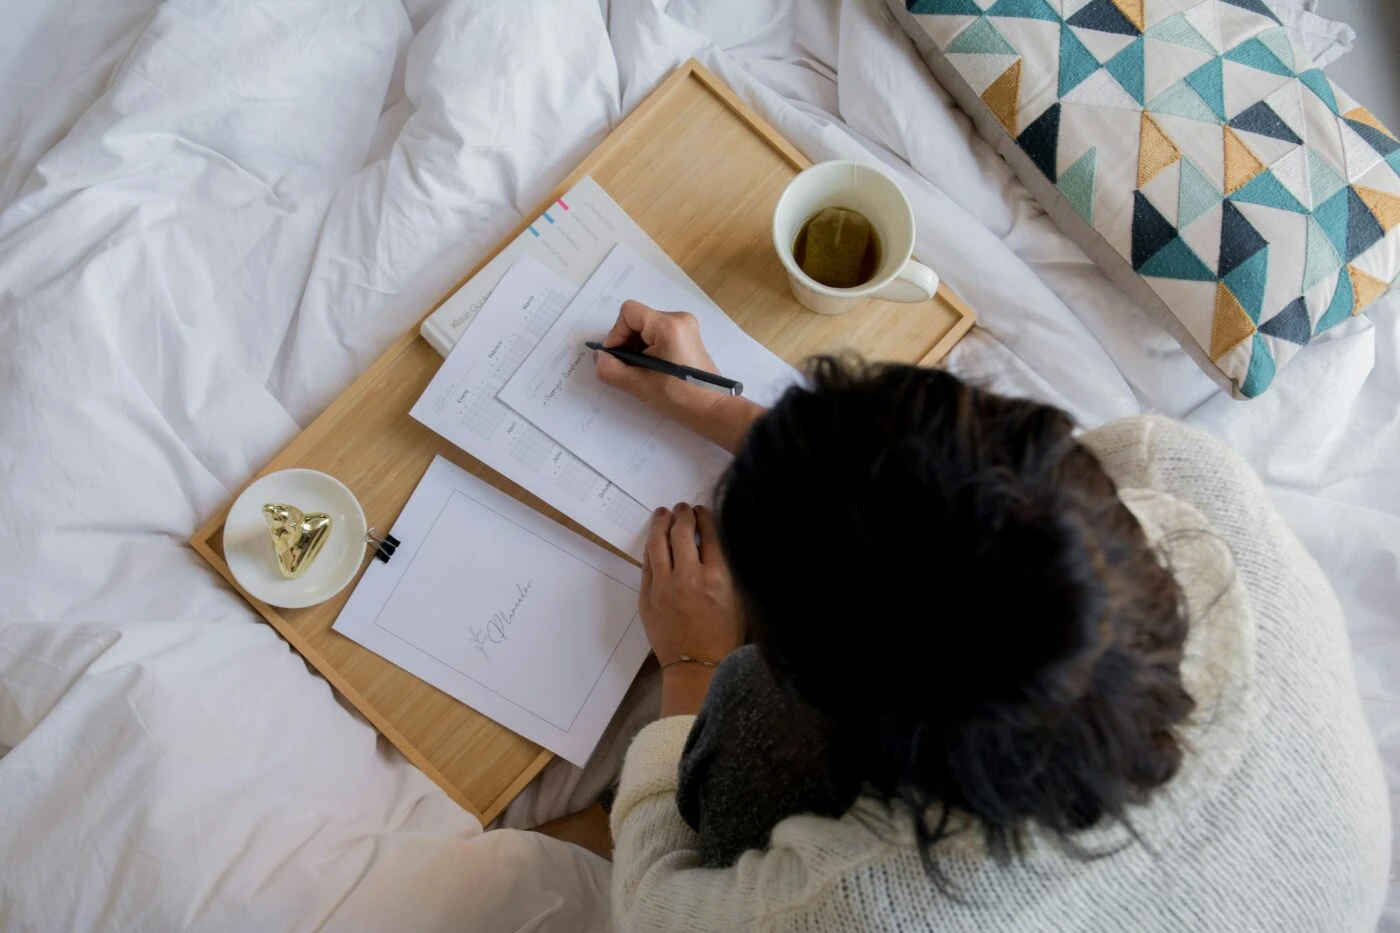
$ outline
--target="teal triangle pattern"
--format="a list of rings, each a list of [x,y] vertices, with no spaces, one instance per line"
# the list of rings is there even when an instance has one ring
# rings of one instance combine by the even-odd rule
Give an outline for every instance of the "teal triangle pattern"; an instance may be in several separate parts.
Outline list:
[[[1292,45],[1288,37],[1287,30],[1281,27],[1274,27],[1258,35],[1258,40],[1286,67],[1291,71],[1296,67],[1296,63]]]
[[[1306,151],[1311,194],[1314,205],[1321,205],[1345,186],[1345,182],[1328,161],[1310,148]]]
[[[1252,38],[1224,52],[1223,57],[1228,60],[1259,70],[1286,77],[1293,77],[1294,73],[1262,42],[1257,38]]]
[[[1386,157],[1385,161],[1393,170],[1400,174],[1400,150],[1398,150]]]
[[[1176,228],[1148,199],[1139,189],[1133,192],[1134,204],[1131,234],[1131,260],[1134,271],[1140,271],[1144,264],[1178,236]]]
[[[1223,65],[1222,58],[1218,57],[1204,64],[1185,77],[1185,82],[1194,89],[1220,122],[1227,120],[1225,112],[1223,82]]]
[[[1240,387],[1240,394],[1247,398],[1255,398],[1269,387],[1276,372],[1276,363],[1267,344],[1257,332],[1252,338],[1252,352],[1247,375]]]
[[[1385,236],[1385,231],[1368,207],[1353,188],[1348,188],[1348,223],[1347,246],[1343,257],[1348,264]]]
[[[1221,118],[1209,108],[1199,93],[1183,81],[1179,81],[1161,93],[1145,106],[1147,110],[1207,123],[1220,124]]]
[[[1293,301],[1277,314],[1261,325],[1258,329],[1264,334],[1300,345],[1306,345],[1310,340],[1312,327],[1305,300],[1301,296]]]
[[[1090,149],[1063,173],[1055,185],[1083,220],[1092,227],[1094,222],[1095,188],[1098,151],[1096,147]]]
[[[1267,247],[1268,242],[1250,222],[1246,216],[1230,201],[1226,200],[1222,205],[1221,220],[1220,251],[1217,271],[1223,277],[1233,271],[1258,252]]]
[[[995,55],[1019,55],[1017,51],[996,28],[988,17],[983,16],[974,21],[954,38],[945,50],[946,53],[982,54]]]
[[[1100,68],[1100,63],[1069,26],[1061,24],[1058,88],[1058,94],[1062,98]]]
[[[1296,145],[1301,145],[1302,141],[1282,120],[1274,110],[1264,101],[1259,100],[1231,119],[1228,124],[1233,128],[1284,141]]]
[[[1091,30],[1139,37],[1140,31],[1116,5],[1108,0],[1091,0],[1087,4],[1065,19],[1070,25]]]
[[[1177,13],[1172,16],[1156,24],[1147,31],[1146,35],[1151,38],[1191,48],[1214,56],[1217,52],[1209,43],[1190,23],[1183,14]]]
[[[1341,323],[1350,317],[1354,302],[1354,293],[1350,276],[1342,269],[1337,276],[1337,288],[1328,309],[1318,322],[1314,330],[1314,335],[1319,334]]]
[[[1382,156],[1390,155],[1400,150],[1400,142],[1398,142],[1387,133],[1383,132],[1368,124],[1357,120],[1346,119],[1345,122],[1365,141]]]
[[[1265,170],[1230,197],[1235,201],[1259,205],[1302,214],[1310,213],[1282,184],[1272,172]]]
[[[1340,116],[1340,109],[1330,82],[1320,68],[1314,68],[1304,71],[1298,75],[1299,80],[1327,105],[1333,114]]]
[[[1140,275],[1191,281],[1213,282],[1217,280],[1216,275],[1179,235],[1159,250],[1137,270]]]
[[[1252,321],[1258,323],[1261,315],[1268,273],[1268,261],[1269,247],[1265,246],[1233,269],[1221,280],[1235,296]]]
[[[989,16],[1000,16],[1012,18],[1024,18],[1044,20],[1057,23],[1061,21],[1059,14],[1044,0],[997,0],[985,13]]]
[[[1222,195],[1191,160],[1183,156],[1180,161],[1180,173],[1178,203],[1178,227],[1183,229],[1207,212],[1222,200]]]
[[[1145,90],[1144,39],[1140,36],[1106,62],[1104,67],[1139,105],[1143,104]]]
[[[1313,212],[1314,217],[1328,237],[1339,255],[1345,255],[1347,251],[1347,238],[1350,209],[1348,194],[1350,190],[1344,187],[1315,208]]]
[[[1327,235],[1314,217],[1308,216],[1307,221],[1305,264],[1302,287],[1305,292],[1335,273],[1342,266],[1341,258]]]
[[[1375,127],[1357,120],[1347,120],[1347,124],[1360,137],[1370,144],[1372,149],[1383,155],[1393,155],[1400,150],[1400,144],[1388,133],[1383,133]]]
[[[982,16],[982,9],[972,0],[911,0],[907,7],[909,13],[917,15],[965,15]]]

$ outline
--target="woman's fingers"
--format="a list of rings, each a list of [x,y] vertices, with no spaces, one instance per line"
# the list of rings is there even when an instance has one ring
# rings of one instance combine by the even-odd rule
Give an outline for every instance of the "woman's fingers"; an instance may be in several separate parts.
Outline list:
[[[675,518],[669,510],[659,509],[654,511],[646,548],[644,565],[650,565],[652,577],[667,575],[673,568],[670,532]]]
[[[674,568],[681,570],[699,565],[700,557],[696,542],[696,522],[694,510],[687,504],[681,502],[673,510],[675,518],[670,531],[670,547]]]
[[[722,561],[717,528],[712,510],[708,508],[697,506],[695,512],[699,543],[699,558],[702,563],[707,565]]]
[[[611,330],[602,342],[604,347],[616,347],[623,346],[634,338],[641,338],[645,341],[644,335],[648,324],[653,322],[659,312],[640,302],[629,299],[622,304],[618,318]]]
[[[642,572],[640,595],[644,600],[650,591],[653,580],[653,574],[650,555],[650,547],[644,547],[642,554],[641,566]]]
[[[652,373],[640,367],[628,366],[607,352],[596,352],[596,373],[599,380],[604,384],[634,395],[638,395],[638,385]]]

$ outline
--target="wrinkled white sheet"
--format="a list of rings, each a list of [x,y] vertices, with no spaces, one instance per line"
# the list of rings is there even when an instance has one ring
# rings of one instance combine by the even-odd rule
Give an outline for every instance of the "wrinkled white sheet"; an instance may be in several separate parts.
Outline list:
[[[1149,408],[1185,417],[1227,437],[1261,472],[1288,519],[1330,575],[1348,612],[1361,687],[1394,786],[1400,785],[1400,414],[1400,301],[1335,331],[1292,363],[1261,401],[1232,402],[1058,233],[921,67],[876,0],[79,0],[0,0],[0,685],[0,926],[7,930],[478,929],[608,929],[606,864],[576,849],[522,832],[485,832],[376,736],[183,544],[189,533],[433,302],[675,65],[696,54],[810,156],[876,159],[901,176],[919,217],[920,251],[982,316],[949,365],[992,386],[1060,403],[1088,426]],[[510,825],[526,825],[589,799],[601,779],[554,767],[511,811]],[[644,682],[608,747],[619,749],[655,697]]]

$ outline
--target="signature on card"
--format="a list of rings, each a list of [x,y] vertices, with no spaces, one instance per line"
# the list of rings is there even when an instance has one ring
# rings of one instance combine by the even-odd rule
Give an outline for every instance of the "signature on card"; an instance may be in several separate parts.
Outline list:
[[[488,662],[492,659],[492,651],[508,641],[511,628],[522,607],[530,595],[533,585],[533,580],[515,583],[516,597],[508,607],[493,612],[482,627],[469,627],[469,637],[472,644]]]

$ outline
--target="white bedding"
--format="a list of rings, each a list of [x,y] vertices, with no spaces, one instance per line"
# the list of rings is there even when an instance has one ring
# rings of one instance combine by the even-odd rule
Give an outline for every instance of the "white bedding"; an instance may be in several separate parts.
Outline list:
[[[1285,516],[1331,577],[1349,617],[1360,687],[1394,787],[1400,786],[1400,298],[1330,333],[1285,370],[1262,400],[1230,401],[1055,229],[924,71],[875,0],[109,0],[0,0],[0,631],[0,926],[6,930],[607,929],[607,863],[531,833],[485,832],[372,732],[184,544],[186,537],[489,247],[674,66],[696,54],[812,158],[875,158],[901,175],[919,217],[919,251],[982,315],[949,364],[963,375],[1063,405],[1087,426],[1150,408],[1186,418],[1229,439],[1263,475]],[[516,826],[580,801],[597,787],[560,767],[511,812]],[[1393,886],[1388,923],[1400,930],[1400,894]]]

